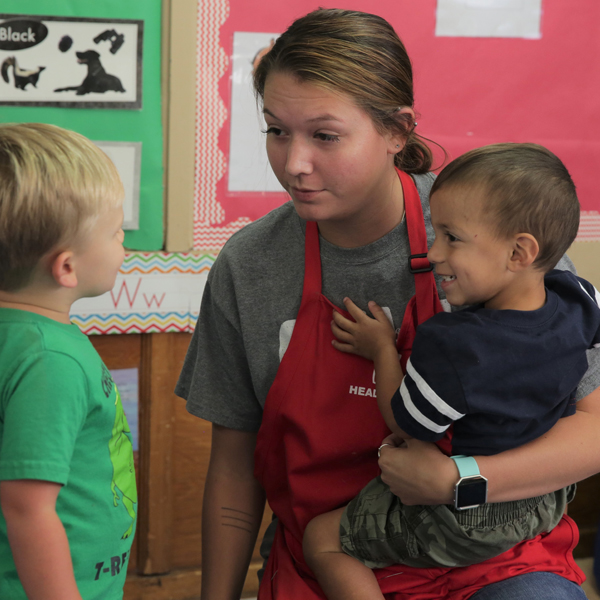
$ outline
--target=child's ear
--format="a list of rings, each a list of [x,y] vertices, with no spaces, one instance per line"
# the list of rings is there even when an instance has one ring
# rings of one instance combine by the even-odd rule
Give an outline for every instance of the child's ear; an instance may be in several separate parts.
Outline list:
[[[528,233],[520,233],[515,236],[514,240],[512,253],[509,259],[508,269],[512,271],[520,271],[532,265],[539,253],[539,245],[535,237]]]
[[[51,260],[51,271],[53,279],[62,287],[73,288],[77,286],[77,277],[75,271],[73,251],[63,251]]]

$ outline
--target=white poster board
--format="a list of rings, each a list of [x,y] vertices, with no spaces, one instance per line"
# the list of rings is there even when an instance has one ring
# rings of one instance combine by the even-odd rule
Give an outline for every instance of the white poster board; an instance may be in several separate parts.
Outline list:
[[[228,190],[234,192],[282,192],[283,189],[277,180],[269,164],[265,147],[265,131],[266,125],[257,105],[252,86],[252,78],[253,66],[260,53],[268,49],[279,33],[258,33],[234,32],[232,67],[231,116]]]
[[[542,0],[437,0],[436,36],[475,37],[499,37],[537,39],[541,38],[541,28]]]

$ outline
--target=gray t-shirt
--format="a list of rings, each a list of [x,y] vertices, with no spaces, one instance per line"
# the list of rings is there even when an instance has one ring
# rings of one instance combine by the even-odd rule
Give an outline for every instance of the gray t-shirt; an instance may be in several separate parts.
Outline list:
[[[301,300],[304,271],[304,223],[289,202],[234,234],[223,248],[209,273],[198,321],[175,392],[186,400],[189,413],[225,427],[247,431],[257,431],[260,427],[263,406],[290,338]],[[406,224],[404,220],[384,237],[366,246],[355,248],[339,248],[320,238],[323,294],[339,307],[347,295],[362,309],[366,309],[368,300],[374,300],[387,311],[396,328],[400,327],[406,306],[414,292],[414,281],[406,266],[410,254]],[[590,367],[579,387],[579,399],[600,386],[600,351],[588,351]],[[428,197],[435,175],[413,175],[421,198],[429,245],[433,242]],[[572,264],[565,256],[557,267],[574,271]]]

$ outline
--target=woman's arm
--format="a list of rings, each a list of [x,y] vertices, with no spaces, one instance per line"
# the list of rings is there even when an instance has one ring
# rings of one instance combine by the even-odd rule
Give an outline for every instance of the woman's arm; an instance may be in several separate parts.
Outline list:
[[[19,578],[29,600],[81,600],[75,579],[69,545],[65,529],[56,512],[56,502],[61,485],[57,483],[35,480],[0,481],[0,504],[6,521],[9,543]]]
[[[254,453],[256,442],[256,434],[213,425],[211,455],[204,494],[202,533],[202,600],[239,600],[264,510],[265,500],[264,491],[254,476]]]
[[[554,427],[543,436],[520,447],[492,456],[476,456],[481,474],[488,479],[488,502],[512,501],[551,492],[600,472],[600,387],[577,403],[577,410],[574,415],[560,419]],[[412,439],[407,441],[403,447],[396,448],[388,446],[382,447],[379,465],[382,470],[382,479],[405,504],[446,504],[452,502],[454,485],[458,479],[458,472],[453,460],[441,453],[435,445]]]
[[[600,471],[600,387],[577,403],[577,409],[574,415],[560,419],[553,428],[544,435],[521,447],[491,457],[476,457],[482,475],[488,478],[488,502],[495,502],[519,499],[547,493],[592,476]]]

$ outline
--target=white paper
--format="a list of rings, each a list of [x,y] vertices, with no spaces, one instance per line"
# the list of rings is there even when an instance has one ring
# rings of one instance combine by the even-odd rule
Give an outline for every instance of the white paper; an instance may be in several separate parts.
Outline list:
[[[541,26],[542,0],[437,0],[436,36],[475,37],[502,37],[536,39],[541,39]]]
[[[234,32],[232,68],[231,117],[228,190],[246,192],[280,192],[284,190],[277,180],[269,164],[265,147],[265,123],[253,93],[252,80],[253,63],[259,52],[267,48],[280,35],[276,33],[256,33]]]
[[[203,273],[183,274],[167,273],[124,275],[119,272],[113,290],[92,298],[82,298],[73,303],[70,313],[73,316],[81,315],[86,316],[95,314],[104,316],[114,314],[125,316],[132,315],[141,318],[149,314],[188,313],[197,315],[207,278],[208,272]]]
[[[115,165],[118,171],[124,186],[125,192],[124,204],[123,205],[124,217],[123,230],[135,230],[139,229],[139,212],[142,142],[121,142],[93,141],[97,146],[105,152]]]

